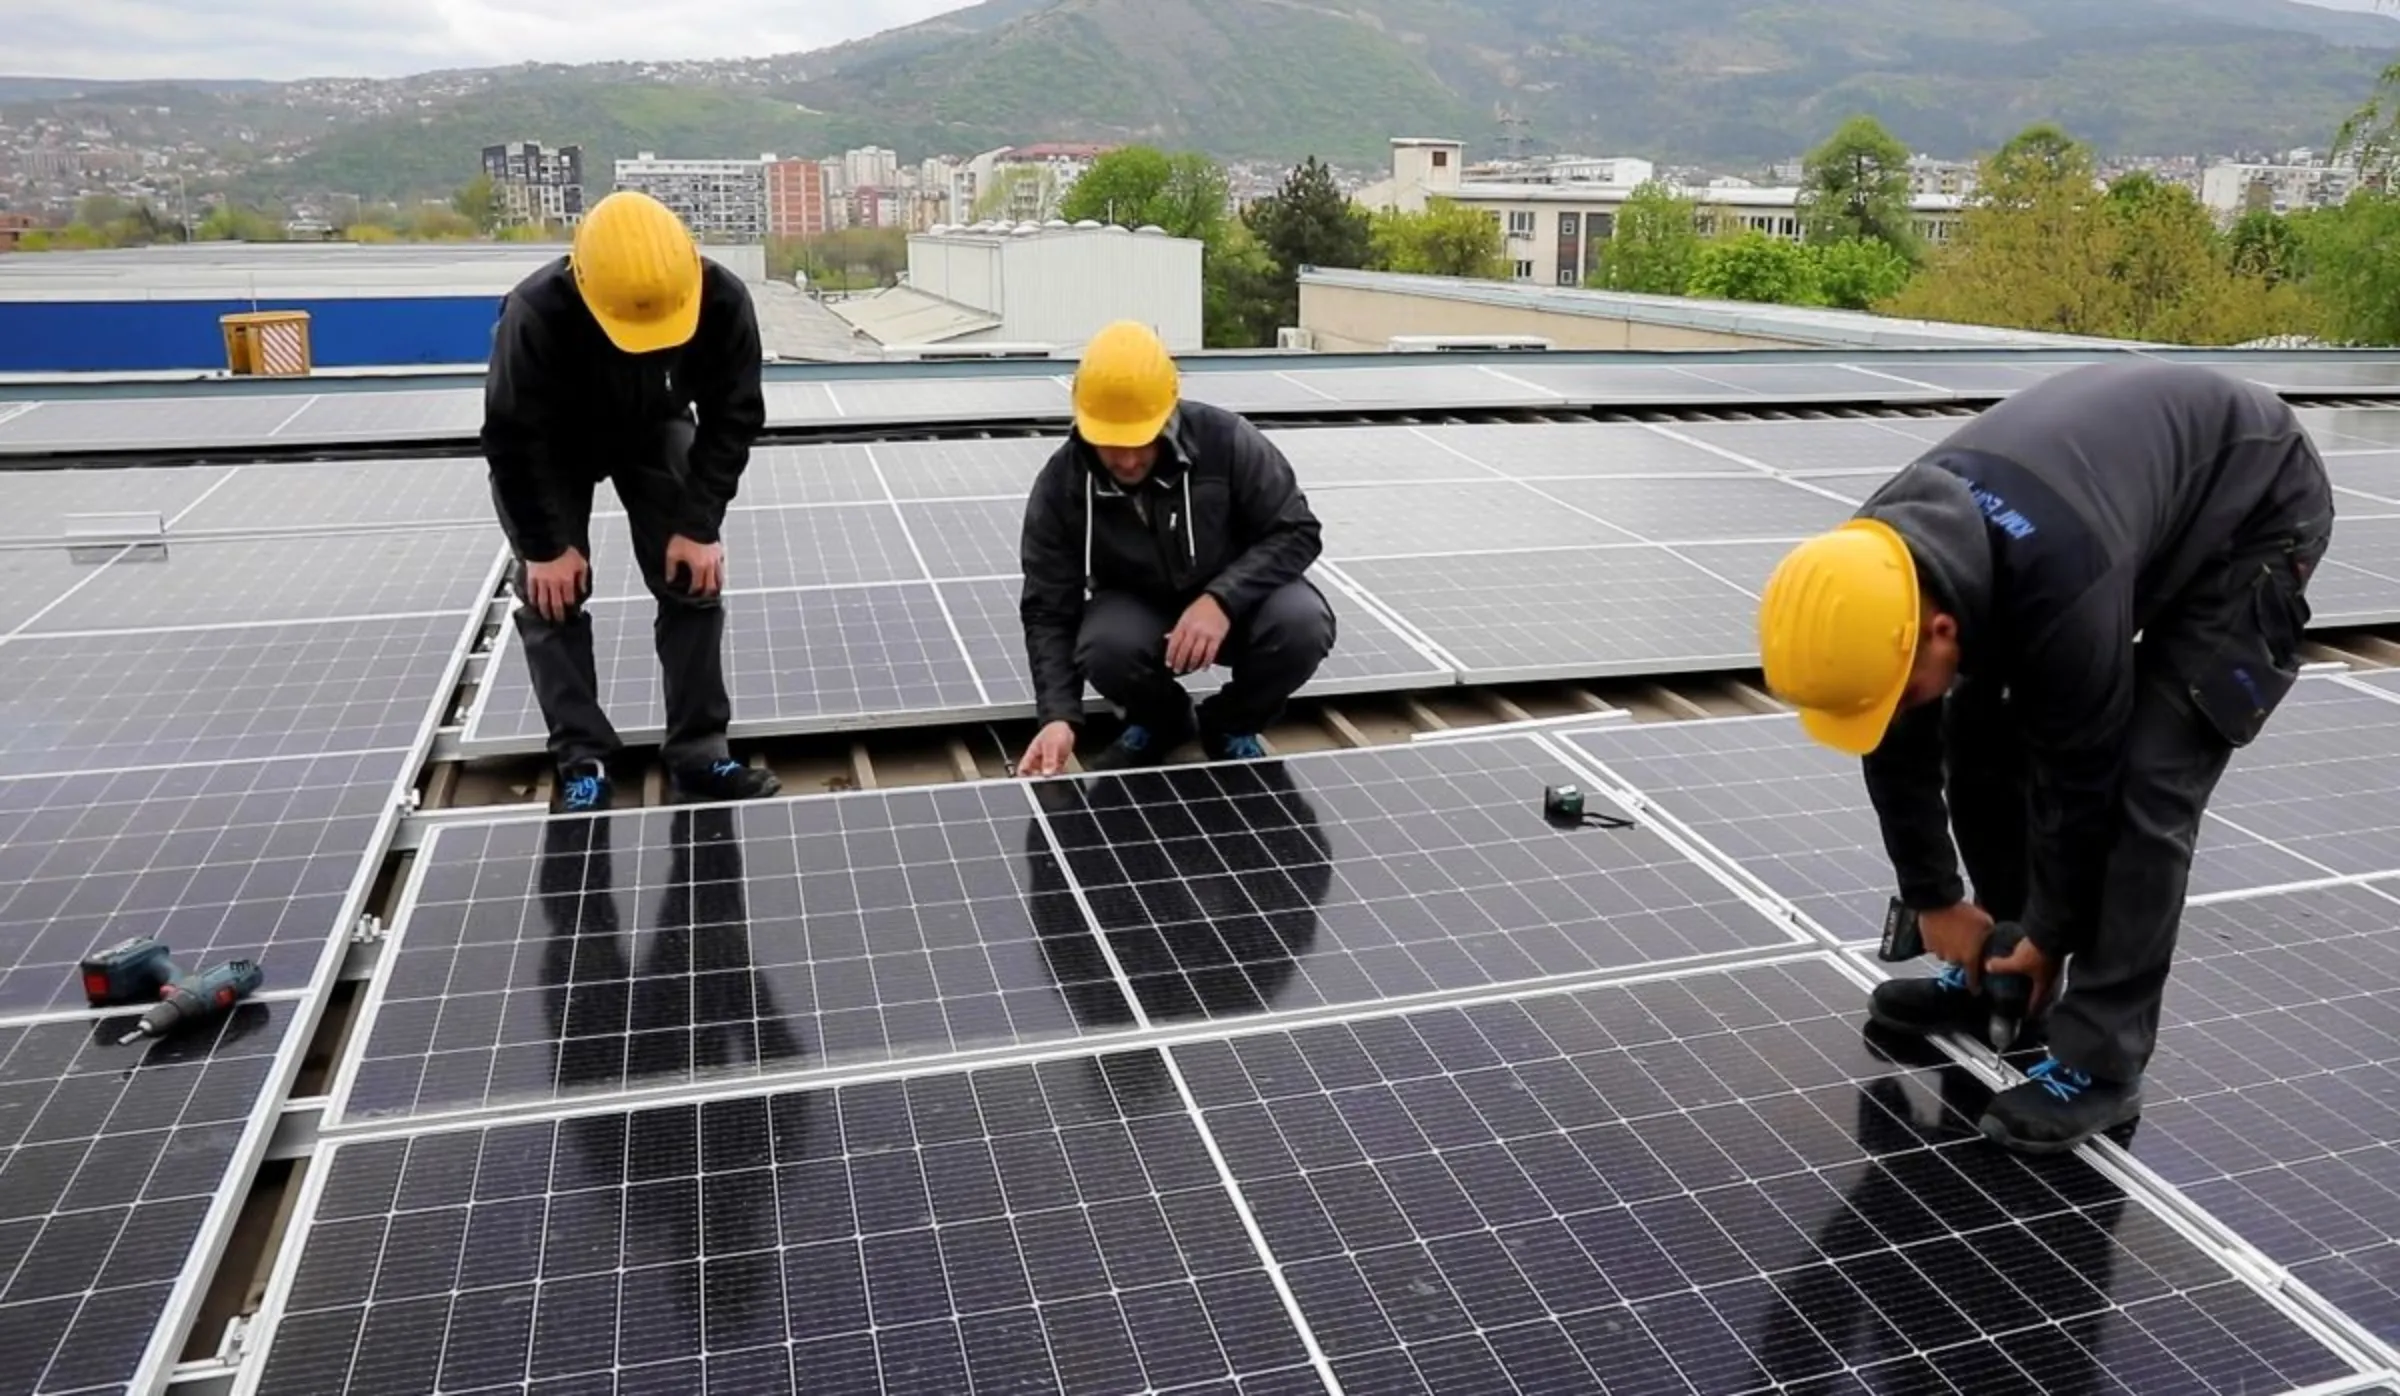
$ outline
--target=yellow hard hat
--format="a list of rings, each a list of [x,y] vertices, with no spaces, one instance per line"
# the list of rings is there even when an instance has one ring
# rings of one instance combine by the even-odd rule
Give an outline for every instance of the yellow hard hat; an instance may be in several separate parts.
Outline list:
[[[1102,328],[1087,345],[1074,378],[1073,404],[1076,429],[1085,441],[1097,446],[1138,447],[1156,440],[1177,405],[1180,373],[1160,338],[1148,327],[1136,321],[1119,321]]]
[[[1920,591],[1914,562],[1901,535],[1879,520],[1859,518],[1796,546],[1778,565],[1763,590],[1759,614],[1759,642],[1765,681],[1776,696],[1798,708],[1803,728],[1820,743],[1853,755],[1864,755],[1879,746],[1911,676],[1919,637]]]
[[[653,197],[636,191],[617,191],[602,199],[587,212],[575,235],[570,261],[578,293],[611,342],[623,352],[640,355],[687,344],[697,329],[702,295],[702,262],[696,243],[677,215]]]

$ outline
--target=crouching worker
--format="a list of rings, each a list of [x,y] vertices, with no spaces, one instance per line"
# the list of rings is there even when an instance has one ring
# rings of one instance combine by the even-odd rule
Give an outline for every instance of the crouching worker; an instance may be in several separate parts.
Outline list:
[[[1285,457],[1246,418],[1180,397],[1178,368],[1158,337],[1143,325],[1121,321],[1102,330],[1087,346],[1073,385],[1074,424],[1033,485],[1023,522],[1021,614],[1041,727],[1017,766],[1023,776],[1060,774],[1076,750],[1086,681],[1126,716],[1121,736],[1084,762],[1087,769],[1108,770],[1155,763],[1195,734],[1210,760],[1262,756],[1258,735],[1316,670],[1335,642],[1335,621],[1327,601],[1304,575],[1321,553],[1321,528]],[[1196,708],[1178,678],[1221,663],[1230,680]]]
[[[2024,975],[2048,1046],[2023,1083],[1996,1096],[1980,1124],[1988,1137],[2029,1152],[2063,1151],[2137,1116],[2205,809],[2234,749],[2253,741],[2297,679],[2309,580],[2330,542],[2334,509],[2325,467],[2289,407],[2271,392],[2194,365],[2130,360],[2063,372],[1989,409],[1895,475],[1841,528],[1796,547],[1773,574],[1761,598],[1760,637],[1765,678],[1820,742],[1864,758],[1864,777],[1903,901],[1917,910],[1929,955],[1947,964],[1938,976],[1887,981],[1873,994],[1869,1016],[1887,1028],[1924,1033],[1978,1031],[1985,974]],[[2004,959],[1983,953],[1994,921],[2017,923],[2026,938]]]

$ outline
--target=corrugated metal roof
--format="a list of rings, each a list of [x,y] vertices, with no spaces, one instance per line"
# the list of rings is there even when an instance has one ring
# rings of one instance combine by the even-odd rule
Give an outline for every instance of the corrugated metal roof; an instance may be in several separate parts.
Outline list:
[[[1505,308],[1778,338],[1828,346],[2045,348],[2140,347],[2134,342],[1881,316],[1865,312],[1664,296],[1424,275],[1304,267],[1300,282],[1486,304]]]
[[[1000,317],[908,287],[892,287],[868,296],[828,302],[828,308],[849,325],[884,345],[939,343],[1002,324]]]

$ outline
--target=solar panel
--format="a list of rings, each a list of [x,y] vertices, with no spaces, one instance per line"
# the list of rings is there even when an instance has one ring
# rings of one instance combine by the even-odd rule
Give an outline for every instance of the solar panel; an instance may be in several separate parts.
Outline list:
[[[924,579],[895,510],[887,502],[847,506],[749,509],[729,512],[720,528],[728,591],[749,591]],[[595,524],[594,595],[597,600],[648,599],[628,531],[621,522],[605,530]]]
[[[1792,940],[1706,870],[1645,829],[1560,831],[1543,820],[1541,789],[1575,779],[1566,767],[1528,738],[1372,749],[1254,764],[1185,766],[1038,788],[1072,878],[1149,1021],[1217,1019],[1363,1004],[1772,948]]]
[[[301,984],[336,931],[341,906],[392,800],[405,751],[0,779],[0,1014],[60,1007],[81,998],[74,965],[88,950],[134,936],[156,936],[189,968],[244,956],[260,960],[270,989]]]
[[[1024,500],[1044,464],[1059,446],[1059,439],[1047,436],[980,440],[876,443],[870,450],[895,498],[902,500],[993,496]]]
[[[130,469],[0,470],[0,542],[55,542],[69,535],[70,515],[141,513],[157,514],[163,524],[185,512],[231,472],[222,466],[190,466],[171,468]]]
[[[412,391],[370,390],[330,392],[315,398],[274,432],[275,440],[399,440],[412,438],[473,436],[479,433],[484,419],[484,393],[479,389]]]
[[[2384,391],[2400,390],[2400,360],[2325,360],[2259,361],[2246,357],[2229,356],[2223,359],[2202,361],[2219,370],[2242,377],[2279,392],[2314,391],[2351,388]]]
[[[818,382],[767,381],[761,386],[767,425],[771,427],[818,424],[839,420],[844,414],[836,403],[829,385]]]
[[[957,626],[966,653],[986,695],[997,708],[1030,709],[1035,700],[1019,606],[1021,580],[1015,577],[941,583],[937,585],[944,609]]]
[[[27,452],[73,449],[91,450],[265,442],[310,401],[306,395],[193,396],[52,400],[12,416],[0,417],[0,451]]]
[[[898,506],[900,517],[931,575],[935,580],[1021,575],[1020,543],[1027,503],[1021,498],[960,501],[931,500],[903,502]]]
[[[1559,394],[1516,373],[1513,363],[1505,368],[1452,364],[1400,367],[1292,368],[1282,374],[1345,408],[1559,406]]]
[[[2381,517],[2345,517],[2337,512],[2332,540],[2327,555],[2328,559],[2389,579],[2400,586],[2400,519]]]
[[[1544,494],[1585,515],[1596,517],[1624,533],[1652,541],[1794,539],[1837,526],[1854,513],[1852,505],[1779,480],[1701,477],[1685,479],[1548,480],[1539,485]]]
[[[2400,1120],[2385,1082],[2400,1063],[2400,1045],[2387,1004],[2400,993],[2399,902],[2366,887],[2335,887],[2190,908],[2185,917],[2156,1054],[2144,1078],[2144,1118],[2132,1141],[2135,1155],[2259,1249],[2385,1340],[2400,1338],[2400,1183]]]
[[[2311,629],[2322,629],[2334,626],[2383,624],[2400,620],[2400,580],[2378,576],[2330,559],[2322,564],[2308,582],[2307,593],[2312,612]],[[2352,521],[2338,519],[2337,529]]]
[[[1650,401],[1705,402],[1748,398],[1749,393],[1674,367],[1603,364],[1553,365],[1531,360],[1507,365],[1509,376],[1554,395],[1573,406],[1596,406]]]
[[[294,536],[240,541],[210,540],[145,544],[120,551],[110,563],[27,629],[32,634],[462,611],[484,597],[503,545],[495,526],[376,533]]]
[[[2391,407],[2341,408],[2298,407],[2294,410],[2320,451],[2361,447],[2400,447],[2400,410]]]
[[[1825,959],[1181,1045],[1172,1053],[1340,1389],[1378,1394],[1450,1391],[2245,1391],[2299,1387],[2355,1370],[2290,1317],[2079,1156],[2033,1161],[1983,1144],[1973,1124],[1990,1092],[1958,1065],[1911,1068],[1874,1052],[1856,1026],[1863,992]]]
[[[1194,369],[1183,374],[1181,393],[1186,399],[1200,401],[1236,412],[1318,410],[1333,410],[1342,405],[1329,391],[1312,387],[1305,378],[1274,371]]]
[[[1269,439],[1284,453],[1303,489],[1434,481],[1492,480],[1496,472],[1453,449],[1447,449],[1439,433],[1405,426],[1349,425],[1268,432]]]
[[[214,1024],[153,1043],[118,1047],[130,1015],[115,1015],[99,1026],[82,1018],[0,1028],[0,1248],[0,1388],[28,1394],[158,1389],[175,1358],[180,1324],[169,1324],[174,1292],[229,1184],[241,1138],[266,1089],[292,1013],[290,1004],[253,1001]]]
[[[2314,864],[2313,873],[2365,873],[2400,868],[2400,810],[2391,797],[2400,787],[2400,705],[2329,679],[2304,680],[2279,707],[2259,739],[2236,754],[2210,805],[2211,814]]]
[[[245,465],[173,523],[174,533],[224,532],[246,533],[408,525],[482,525],[497,528],[487,468],[479,458],[295,464],[270,463]]]
[[[1811,741],[1791,718],[1769,717],[1596,728],[1564,734],[1569,746],[1672,820],[1839,940],[1854,942],[1877,938],[1887,901],[1897,890],[1858,762]],[[2217,820],[2209,821],[2199,841],[2191,883],[2193,894],[2223,893],[2308,879],[2320,871]]]
[[[1390,558],[1460,552],[1491,553],[1516,549],[1575,547],[1630,541],[1626,534],[1566,509],[1519,483],[1496,480],[1482,484],[1424,484],[1324,491],[1311,497],[1312,508],[1322,522],[1324,554],[1331,559]],[[1705,481],[1658,482],[1675,489]]]
[[[1058,418],[1069,412],[1069,391],[1060,379],[1044,375],[1017,377],[961,377],[878,380],[846,379],[830,384],[843,422],[864,423],[975,419]]]
[[[1956,412],[1931,415],[1895,415],[1876,418],[1876,424],[1884,429],[1901,433],[1926,444],[1937,444],[1947,439],[1976,414],[1965,412]]]
[[[122,547],[53,547],[0,548],[0,637],[14,631],[37,616],[124,551]]]
[[[1674,550],[1682,558],[1754,597],[1761,595],[1771,574],[1796,545],[1786,541],[1769,542],[1706,543],[1678,545]]]
[[[1855,473],[1811,473],[1804,476],[1806,484],[1813,489],[1839,498],[1853,505],[1862,504],[1892,478],[1893,472],[1878,471]]]
[[[1755,665],[1756,601],[1663,548],[1624,546],[1534,553],[1486,553],[1344,562],[1341,570],[1374,599],[1457,661],[1462,680],[1484,683],[1744,668]]]
[[[726,629],[721,652],[736,736],[751,736],[857,727],[871,722],[968,716],[987,706],[931,587],[921,583],[736,594],[724,598]],[[664,734],[664,699],[651,622],[655,604],[645,599],[591,605],[600,698],[619,734],[629,741],[656,741]],[[514,625],[506,627],[461,740],[463,750],[478,754],[541,751],[546,731]]]
[[[1520,479],[1654,474],[1675,476],[1702,475],[1750,476],[1754,472],[1738,462],[1636,423],[1441,424],[1422,429],[1425,435],[1503,474]]]
[[[238,759],[287,758],[409,746],[439,700],[462,636],[462,616],[250,626],[210,631],[168,630],[68,638],[22,637],[8,644],[0,664],[0,776]]]
[[[1898,400],[1939,394],[1939,390],[1919,389],[1879,373],[1871,373],[1852,366],[1826,363],[1736,363],[1717,362],[1690,365],[1682,371],[1741,394],[1788,399]]]
[[[409,1389],[789,1393],[875,1391],[1240,1392],[1285,1396],[1322,1388],[1207,1148],[1154,1051],[334,1145],[311,1168],[321,1177],[270,1302],[260,1396]]]
[[[1804,474],[1827,472],[1846,474],[1867,471],[1889,476],[1924,452],[1925,443],[1906,433],[1890,429],[1879,420],[1833,420],[1701,421],[1673,424],[1674,432],[1725,449],[1773,470]]]
[[[2333,484],[2339,487],[2382,497],[2387,500],[2400,499],[2400,451],[2353,455],[2336,455],[2326,459],[2327,473]],[[2383,511],[2370,507],[2337,507],[2337,515],[2344,519],[2353,513],[2364,515]]]
[[[344,1120],[458,1110],[1066,1039],[1131,1020],[1019,786],[995,784],[818,800],[443,829],[423,856],[427,869],[396,932],[342,1113]]]
[[[851,504],[883,501],[886,497],[875,472],[873,454],[864,446],[846,444],[796,446],[762,446],[755,448],[740,481],[733,507],[740,508]]]

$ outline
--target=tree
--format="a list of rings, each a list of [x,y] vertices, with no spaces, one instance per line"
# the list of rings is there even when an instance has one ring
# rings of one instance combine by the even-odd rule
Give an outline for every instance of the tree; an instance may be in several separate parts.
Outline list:
[[[1029,217],[1037,221],[1047,220],[1059,207],[1059,195],[1054,174],[1047,166],[1007,165],[997,170],[992,181],[976,198],[969,215],[972,221]]]
[[[1878,241],[1892,248],[1913,263],[1923,252],[1915,230],[1907,148],[1870,115],[1853,116],[1805,158],[1799,208],[1803,227],[1810,242],[1834,242],[1850,239]]]
[[[498,189],[490,174],[481,174],[455,191],[451,198],[451,208],[479,233],[488,235],[499,227],[502,211]]]
[[[1488,279],[1507,279],[1511,271],[1497,220],[1488,213],[1447,199],[1432,198],[1423,212],[1381,211],[1370,215],[1371,258],[1378,269],[1396,272]]]
[[[2384,69],[2373,93],[2336,131],[2332,154],[2337,162],[2347,160],[2355,163],[2367,188],[2390,189],[2393,161],[2400,156],[2400,62]]]
[[[1882,241],[1852,238],[1830,243],[1811,244],[1808,248],[1816,263],[1818,287],[1824,304],[1845,309],[1868,311],[1896,295],[1907,285],[1914,268],[1902,254]]]
[[[1205,248],[1203,296],[1204,342],[1208,348],[1252,348],[1272,346],[1280,320],[1283,290],[1281,271],[1270,253],[1242,219],[1232,219],[1216,242]]]
[[[1701,246],[1695,202],[1677,194],[1671,187],[1653,179],[1632,190],[1617,213],[1612,237],[1599,249],[1599,266],[1587,283],[1596,288],[1635,293],[1677,295],[1687,293]]]
[[[1104,153],[1070,188],[1059,204],[1058,216],[1071,221],[1093,220],[1131,227],[1154,224],[1173,236],[1209,241],[1220,233],[1228,220],[1229,184],[1223,169],[1207,156],[1196,152],[1168,153],[1149,146],[1131,146]]]
[[[1251,210],[1249,226],[1278,267],[1278,325],[1298,323],[1297,272],[1304,266],[1362,268],[1371,258],[1370,219],[1336,185],[1331,170],[1312,155],[1301,165],[1292,169],[1276,193],[1262,200]]]
[[[2267,209],[2251,209],[2236,219],[2227,235],[2232,264],[2238,271],[2264,279],[2271,286],[2299,279],[2304,272],[2301,224]]]
[[[1794,242],[1753,229],[1710,241],[1698,251],[1686,292],[1696,297],[1794,305],[1821,304],[1818,266],[1808,249]]]
[[[277,242],[285,240],[285,231],[281,223],[261,210],[227,202],[212,207],[195,232],[195,239],[203,241]]]
[[[2378,190],[2360,189],[2337,208],[2313,211],[2296,229],[2305,273],[2305,292],[2325,336],[2341,343],[2387,345],[2400,343],[2400,197]]]

